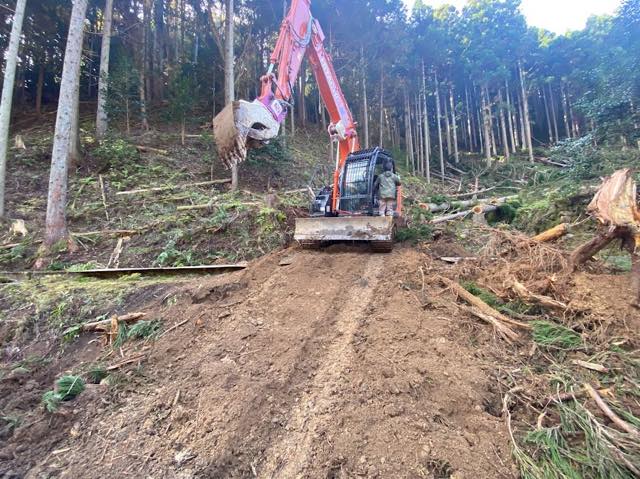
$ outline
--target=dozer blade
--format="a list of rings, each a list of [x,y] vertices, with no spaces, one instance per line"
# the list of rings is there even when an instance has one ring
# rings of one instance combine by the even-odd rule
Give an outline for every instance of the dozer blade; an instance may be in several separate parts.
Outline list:
[[[259,101],[250,102],[239,100],[228,105],[213,119],[213,133],[218,155],[227,169],[246,160],[247,149],[260,147],[278,135],[280,124],[274,118],[270,111]]]
[[[296,219],[295,232],[294,238],[304,246],[315,246],[324,242],[339,241],[370,241],[374,248],[384,252],[390,250],[393,244],[395,233],[395,222],[393,217],[369,216],[343,216],[341,217],[321,217]]]

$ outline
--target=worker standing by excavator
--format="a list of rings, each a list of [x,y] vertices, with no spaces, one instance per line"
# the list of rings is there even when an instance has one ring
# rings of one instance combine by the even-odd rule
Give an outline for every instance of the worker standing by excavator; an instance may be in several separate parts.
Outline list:
[[[378,191],[379,205],[379,216],[394,216],[396,207],[397,187],[402,185],[399,175],[393,173],[393,165],[389,162],[384,163],[384,172],[378,176],[374,184],[374,191]]]

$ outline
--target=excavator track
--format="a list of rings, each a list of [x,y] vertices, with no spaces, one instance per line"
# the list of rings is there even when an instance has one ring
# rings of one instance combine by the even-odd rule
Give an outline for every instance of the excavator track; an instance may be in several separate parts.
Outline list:
[[[389,253],[393,251],[394,245],[394,240],[388,240],[386,241],[370,241],[371,248],[374,253]]]

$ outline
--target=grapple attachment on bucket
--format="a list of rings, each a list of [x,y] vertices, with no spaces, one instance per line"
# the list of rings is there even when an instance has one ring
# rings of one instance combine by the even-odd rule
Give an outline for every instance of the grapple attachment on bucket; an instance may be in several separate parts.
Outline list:
[[[227,169],[246,160],[247,149],[256,148],[274,138],[278,135],[280,124],[262,102],[258,100],[251,102],[240,100],[227,105],[213,120],[213,134],[219,157]]]

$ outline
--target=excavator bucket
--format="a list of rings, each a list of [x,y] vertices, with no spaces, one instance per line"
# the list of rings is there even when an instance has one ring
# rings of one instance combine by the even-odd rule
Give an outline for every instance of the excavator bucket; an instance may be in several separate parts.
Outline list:
[[[213,134],[219,157],[227,169],[246,160],[248,149],[260,147],[278,135],[280,124],[262,102],[258,100],[251,102],[240,100],[227,105],[213,120]]]
[[[317,247],[330,242],[345,241],[370,242],[374,250],[384,252],[391,251],[395,237],[396,225],[396,219],[388,216],[342,216],[338,217],[322,217],[300,218],[296,219],[295,232],[294,238],[304,247]]]

